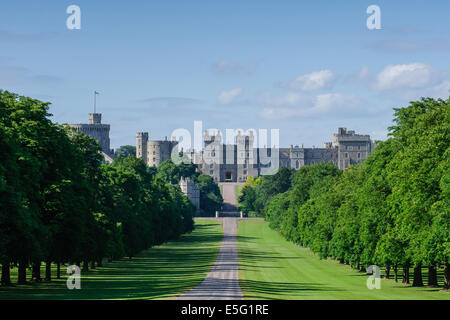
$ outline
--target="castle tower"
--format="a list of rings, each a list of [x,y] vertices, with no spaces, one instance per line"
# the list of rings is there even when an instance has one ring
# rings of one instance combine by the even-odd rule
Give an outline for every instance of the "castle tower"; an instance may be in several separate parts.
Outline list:
[[[254,137],[253,132],[251,129],[248,134],[241,135],[240,130],[236,138],[236,160],[237,168],[236,172],[237,176],[236,181],[239,182],[245,182],[250,175],[254,177],[258,175],[258,172],[256,164],[257,156],[257,149],[254,148]]]
[[[148,132],[138,132],[136,136],[136,157],[138,158],[142,158],[145,163],[148,164],[147,149],[149,136]]]
[[[101,124],[102,114],[98,113],[89,113],[88,116],[88,124],[70,124],[69,126],[80,132],[81,132],[91,137],[97,141],[101,148],[102,152],[108,156],[108,159],[112,159],[114,156],[114,150],[110,149],[110,139],[109,135],[110,131],[110,124]]]
[[[363,135],[355,134],[355,131],[344,128],[339,128],[338,133],[333,135],[334,145],[338,148],[337,161],[338,167],[343,170],[354,164],[360,163],[366,159],[372,150],[372,142],[369,135]]]
[[[223,166],[226,155],[224,151],[224,147],[222,144],[222,140],[220,132],[211,135],[205,130],[204,139],[204,144],[203,161],[204,159],[203,173],[212,176],[215,182],[221,181],[221,169]]]
[[[91,113],[89,114],[88,115],[88,123],[92,125],[93,124],[101,124],[101,122],[102,114],[98,113]]]

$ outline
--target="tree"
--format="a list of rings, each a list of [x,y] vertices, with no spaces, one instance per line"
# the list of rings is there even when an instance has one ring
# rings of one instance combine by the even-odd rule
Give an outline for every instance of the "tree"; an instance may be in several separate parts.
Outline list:
[[[131,156],[136,157],[136,147],[134,146],[128,145],[124,145],[126,146],[122,146],[115,150],[115,157],[124,158]]]

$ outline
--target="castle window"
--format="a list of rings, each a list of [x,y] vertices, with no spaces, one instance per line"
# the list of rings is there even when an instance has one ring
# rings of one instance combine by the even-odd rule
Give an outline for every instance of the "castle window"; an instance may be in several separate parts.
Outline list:
[[[358,146],[358,150],[361,150],[361,146]]]
[[[345,153],[345,158],[348,158],[348,153]]]
[[[296,169],[300,168],[299,167],[299,162],[297,159],[296,164]]]
[[[247,174],[247,170],[244,170],[243,174],[244,172],[245,176]]]
[[[357,156],[359,160],[361,157],[361,153],[358,153]]]
[[[213,171],[211,169],[210,174],[211,175],[213,175]]]
[[[215,166],[212,164],[210,164],[210,168],[213,168]]]

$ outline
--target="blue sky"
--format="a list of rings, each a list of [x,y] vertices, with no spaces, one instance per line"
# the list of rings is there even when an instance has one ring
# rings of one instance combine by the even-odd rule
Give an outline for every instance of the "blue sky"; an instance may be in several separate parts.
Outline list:
[[[323,1],[263,1],[195,1],[156,0],[146,1],[82,1],[16,0],[0,2],[0,88],[52,102],[51,111],[54,121],[61,123],[84,123],[93,108],[93,91],[99,90],[98,111],[103,113],[104,122],[111,124],[111,143],[114,148],[126,144],[135,144],[136,131],[149,131],[151,139],[160,139],[170,135],[176,128],[185,128],[193,132],[193,120],[202,120],[205,128],[280,129],[280,145],[321,146],[323,142],[331,140],[338,127],[346,127],[379,139],[386,138],[386,129],[391,123],[393,107],[406,106],[409,101],[425,96],[448,98],[450,86],[450,36],[450,1],[401,0],[393,1]],[[66,25],[66,8],[73,3],[81,8],[81,30],[67,30]],[[367,30],[367,7],[373,3],[381,7],[381,30]]]

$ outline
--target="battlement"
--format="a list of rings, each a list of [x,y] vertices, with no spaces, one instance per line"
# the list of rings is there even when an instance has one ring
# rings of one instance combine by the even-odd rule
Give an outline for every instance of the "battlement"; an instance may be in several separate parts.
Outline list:
[[[88,113],[88,118],[89,124],[101,124],[101,122],[102,114],[98,113],[90,113],[89,115]]]
[[[235,144],[222,144],[220,132],[211,133],[204,131],[204,148],[200,150],[187,152],[186,156],[190,158],[193,163],[197,164],[197,171],[210,176],[217,182],[229,181],[236,182],[245,182],[249,176],[257,177],[264,174],[270,162],[277,166],[299,169],[303,166],[319,163],[332,163],[341,169],[345,169],[354,164],[364,161],[374,148],[369,135],[360,135],[351,130],[344,128],[339,128],[337,133],[333,134],[333,142],[325,142],[322,148],[313,147],[305,148],[303,144],[286,148],[262,147],[253,147],[254,136],[251,131],[247,134],[243,134],[238,130],[234,131]],[[166,139],[162,141],[148,141],[142,149],[147,148],[146,161],[149,166],[157,166],[171,157],[172,152],[179,152],[174,148],[178,145],[176,141],[170,141]],[[145,139],[140,139],[144,136],[138,133],[138,144],[144,144]],[[138,145],[137,150],[141,150]]]
[[[91,137],[96,140],[99,144],[102,150],[102,152],[108,156],[108,159],[105,160],[108,161],[114,157],[114,150],[110,149],[110,140],[109,136],[110,130],[110,125],[101,123],[102,114],[98,113],[90,113],[88,116],[88,124],[70,124],[69,126],[75,129],[76,131],[81,132]]]

